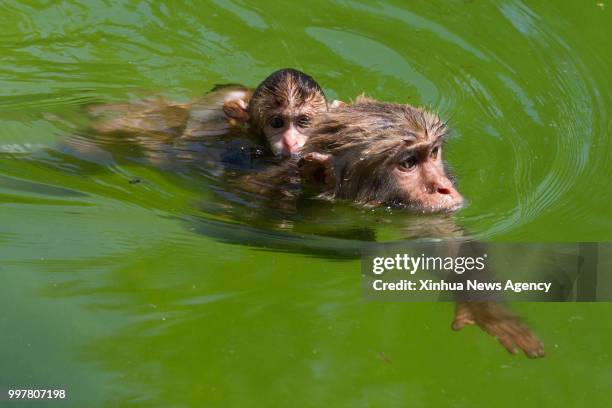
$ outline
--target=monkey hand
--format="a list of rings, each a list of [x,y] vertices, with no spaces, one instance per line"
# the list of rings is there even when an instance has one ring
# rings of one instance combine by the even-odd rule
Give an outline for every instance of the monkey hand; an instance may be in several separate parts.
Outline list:
[[[453,330],[459,330],[469,324],[476,324],[483,330],[495,338],[512,354],[517,354],[520,347],[528,358],[536,358],[545,356],[544,347],[542,343],[532,331],[515,315],[501,305],[493,302],[471,303],[461,302],[456,305],[455,315],[452,326]]]
[[[299,173],[303,180],[323,191],[334,187],[336,183],[334,169],[333,171],[332,159],[330,155],[313,152],[305,155],[298,162]]]

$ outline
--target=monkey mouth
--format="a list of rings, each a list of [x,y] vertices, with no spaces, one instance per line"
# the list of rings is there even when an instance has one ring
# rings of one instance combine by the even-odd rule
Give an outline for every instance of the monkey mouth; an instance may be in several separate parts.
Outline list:
[[[400,209],[404,209],[413,212],[417,212],[425,214],[446,213],[453,213],[459,211],[464,205],[464,200],[453,203],[450,205],[429,205],[421,203],[414,201],[407,202],[399,201],[395,201],[387,204],[394,208]]]
[[[462,200],[463,201],[453,204],[451,207],[444,210],[441,212],[445,212],[449,213],[452,212],[456,212],[463,208],[464,204],[464,201]]]

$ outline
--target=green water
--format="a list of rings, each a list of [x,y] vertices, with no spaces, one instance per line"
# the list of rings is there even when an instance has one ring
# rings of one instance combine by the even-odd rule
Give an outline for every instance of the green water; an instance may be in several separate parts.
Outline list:
[[[544,341],[548,355],[539,361],[507,354],[494,340],[472,326],[459,333],[450,331],[453,304],[363,303],[360,295],[359,259],[353,255],[361,240],[388,241],[414,236],[422,219],[401,212],[365,211],[342,204],[311,206],[286,220],[280,213],[249,221],[242,208],[209,187],[206,174],[161,168],[134,160],[87,160],[64,147],[63,141],[81,133],[87,122],[82,106],[160,94],[179,101],[198,97],[218,83],[240,83],[253,86],[275,69],[291,65],[315,76],[330,97],[348,100],[363,92],[377,99],[427,105],[449,119],[454,132],[445,154],[469,203],[451,222],[486,241],[610,241],[612,237],[612,146],[612,52],[612,4],[608,1],[493,2],[463,1],[368,2],[346,1],[296,3],[228,1],[224,2],[68,1],[2,1],[0,15],[0,388],[67,388],[70,397],[65,406],[155,406],[376,407],[607,406],[612,388],[612,304],[514,304]],[[42,401],[8,406],[47,406]]]

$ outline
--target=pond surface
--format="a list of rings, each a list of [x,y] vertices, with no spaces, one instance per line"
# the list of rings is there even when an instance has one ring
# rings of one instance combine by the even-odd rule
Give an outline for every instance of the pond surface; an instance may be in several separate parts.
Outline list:
[[[154,1],[4,1],[0,12],[0,311],[0,387],[68,388],[70,406],[350,406],[523,406],[605,406],[612,390],[612,304],[514,304],[546,344],[547,357],[537,361],[507,354],[494,340],[472,326],[456,334],[449,329],[454,305],[448,303],[365,303],[361,301],[359,244],[408,239],[442,221],[489,241],[610,241],[612,237],[612,127],[610,106],[612,102],[612,3],[598,2],[445,1],[386,2],[318,1],[282,6],[273,1],[158,2]],[[317,78],[330,98],[350,100],[363,92],[377,99],[428,106],[450,121],[455,134],[444,153],[469,204],[449,220],[382,209],[371,211],[349,205],[311,202],[292,215],[268,212],[262,217],[248,217],[248,205],[228,199],[206,172],[170,168],[110,155],[88,160],[67,147],[65,140],[87,137],[84,105],[135,100],[152,94],[183,102],[201,96],[216,84],[237,83],[254,86],[271,72],[290,65]]]

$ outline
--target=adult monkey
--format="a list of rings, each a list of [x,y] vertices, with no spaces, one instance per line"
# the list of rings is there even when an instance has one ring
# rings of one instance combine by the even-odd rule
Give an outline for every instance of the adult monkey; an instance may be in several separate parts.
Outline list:
[[[352,105],[318,115],[311,124],[301,158],[287,160],[277,167],[242,180],[247,188],[252,188],[265,196],[274,197],[274,202],[294,200],[303,195],[312,195],[325,200],[345,200],[369,207],[382,205],[403,208],[425,213],[453,212],[462,207],[463,199],[448,174],[443,159],[443,145],[448,133],[447,124],[428,111],[408,105],[381,102],[361,97]],[[475,324],[496,338],[511,354],[521,349],[529,358],[544,357],[544,348],[537,336],[515,315],[495,301],[474,301],[459,298],[452,327],[457,330],[469,324]],[[448,245],[449,255],[475,250],[468,245]]]

